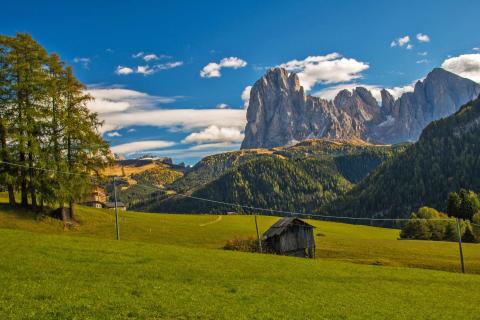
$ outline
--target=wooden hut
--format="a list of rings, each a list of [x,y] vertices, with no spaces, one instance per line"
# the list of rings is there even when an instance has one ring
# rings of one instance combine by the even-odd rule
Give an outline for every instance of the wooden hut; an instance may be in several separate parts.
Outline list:
[[[269,249],[278,254],[292,256],[314,258],[315,254],[314,226],[313,226],[298,218],[292,217],[287,217],[279,220],[264,233],[264,242]]]

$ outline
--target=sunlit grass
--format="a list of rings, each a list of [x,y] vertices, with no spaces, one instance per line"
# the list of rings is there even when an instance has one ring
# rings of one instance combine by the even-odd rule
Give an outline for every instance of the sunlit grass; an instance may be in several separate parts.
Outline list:
[[[164,245],[132,241],[123,241],[41,234],[15,230],[0,229],[0,271],[0,318],[7,319],[270,319],[476,319],[478,315],[480,276],[418,269],[359,265],[335,261],[314,260]]]
[[[338,260],[364,264],[417,267],[459,272],[458,243],[446,242],[399,240],[399,230],[311,220],[309,222],[316,226],[315,230],[318,260]],[[221,249],[228,240],[238,237],[256,236],[255,225],[253,216],[226,215],[217,221],[218,216],[210,215],[192,215],[140,213],[128,212],[120,212],[120,240],[147,242],[196,248]],[[76,215],[80,224],[74,228],[65,230],[62,223],[50,218],[36,220],[32,213],[8,210],[4,205],[0,210],[0,228],[18,229],[41,233],[92,237],[104,239],[115,239],[114,210],[98,209],[78,206]],[[468,273],[480,273],[480,244],[464,244],[464,250],[466,269]],[[262,233],[279,218],[276,217],[258,216],[259,229]]]

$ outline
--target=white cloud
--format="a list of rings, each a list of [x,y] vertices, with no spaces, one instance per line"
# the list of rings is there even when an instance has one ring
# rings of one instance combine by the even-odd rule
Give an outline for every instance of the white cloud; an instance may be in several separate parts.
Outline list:
[[[115,73],[119,75],[127,75],[132,73],[135,71],[132,68],[123,66],[117,66]]]
[[[427,59],[420,59],[422,60],[417,60],[416,63],[419,64],[428,64],[429,62],[429,60]]]
[[[126,154],[144,151],[156,150],[173,146],[175,143],[170,141],[156,140],[151,140],[147,141],[140,141],[127,143],[118,145],[111,147],[111,151],[118,154]]]
[[[396,99],[400,97],[403,93],[409,92],[413,92],[414,90],[414,85],[416,81],[413,83],[408,85],[396,87],[389,88],[385,89]]]
[[[84,91],[95,99],[88,103],[88,106],[91,111],[98,113],[102,117],[105,113],[105,117],[110,113],[115,113],[134,110],[143,108],[147,106],[152,107],[162,104],[171,103],[175,101],[176,97],[164,97],[148,95],[148,94],[133,90],[121,88],[90,88]]]
[[[235,57],[227,57],[229,58],[224,58],[218,63],[212,62],[207,64],[200,72],[200,76],[205,78],[220,77],[222,73],[220,72],[222,68],[231,68],[236,69],[245,67],[247,64],[247,62],[239,58]]]
[[[229,107],[228,105],[224,103],[221,103],[217,105],[216,108],[219,109],[225,109]]]
[[[145,75],[149,75],[154,73],[154,70],[150,67],[147,65],[145,66],[137,66],[136,73]]]
[[[292,60],[278,66],[284,68],[288,71],[297,73],[300,81],[305,90],[310,90],[316,83],[334,83],[345,82],[362,77],[361,72],[369,68],[369,64],[350,58],[345,58],[337,53],[333,53],[323,56],[310,56],[303,60]]]
[[[430,42],[430,38],[427,34],[419,33],[416,36],[417,40],[420,42]]]
[[[168,59],[172,58],[171,56],[163,54],[158,55],[153,53],[145,53],[142,51],[139,52],[135,54],[132,54],[132,58],[141,58],[146,61],[148,62],[148,61],[164,59]]]
[[[244,136],[239,128],[231,127],[220,127],[213,125],[199,132],[192,133],[185,138],[182,142],[185,143],[194,143],[219,142],[240,142],[243,140]]]
[[[250,98],[250,94],[252,87],[253,86],[247,86],[247,88],[246,86],[242,92],[241,97],[241,98],[244,104],[244,107],[245,109],[248,108]]]
[[[371,92],[373,97],[377,100],[378,103],[381,103],[381,94],[382,86],[378,85],[373,85],[355,83],[343,84],[326,88],[319,91],[313,95],[327,100],[333,100],[340,91],[345,89],[351,91],[358,87],[363,87],[367,89]],[[385,88],[395,99],[399,98],[403,93],[408,92],[412,92],[414,89],[414,84],[410,84],[405,86],[399,87]]]
[[[246,123],[246,111],[243,109],[195,109],[191,108],[185,109],[167,109],[159,108],[159,105],[174,102],[177,97],[162,97],[149,95],[138,91],[121,88],[91,88],[85,91],[96,99],[89,102],[88,106],[90,110],[99,114],[99,118],[104,121],[104,125],[101,129],[102,132],[117,130],[134,126],[152,126],[172,129],[177,127],[181,130],[203,129],[213,125],[220,127],[234,127],[243,130]]]
[[[480,54],[466,54],[455,57],[452,57],[447,59],[442,63],[441,67],[449,71],[457,74],[461,76],[472,80],[476,82],[480,83]]]
[[[155,54],[148,54],[144,56],[143,55],[143,59],[148,62],[148,61],[153,60],[157,60],[159,59],[157,55]]]
[[[410,42],[410,38],[407,34],[406,36],[397,38],[397,39],[392,41],[390,44],[391,47],[399,46],[402,47],[406,44]],[[408,45],[407,48],[408,50]]]
[[[474,51],[480,51],[480,47],[475,47],[471,49]]]
[[[426,51],[422,52],[419,52],[418,55],[421,56],[427,56],[428,54],[428,52]]]
[[[160,156],[165,156],[174,158],[176,162],[185,161],[188,163],[192,163],[192,160],[197,160],[198,158],[202,158],[209,155],[227,152],[230,151],[237,151],[240,147],[239,143],[223,143],[211,143],[207,144],[195,145],[187,148],[175,149],[169,149],[158,151],[149,151],[148,154],[156,154]]]
[[[161,64],[157,64],[153,67],[154,69],[159,71],[160,70],[165,70],[175,68],[183,65],[183,61],[177,61],[173,62],[169,62]]]
[[[120,66],[117,67],[115,73],[119,75],[128,75],[133,73],[145,75],[145,76],[154,74],[155,73],[164,70],[166,70],[178,67],[183,65],[183,61],[173,61],[175,62],[170,62],[152,65],[152,66],[147,65],[141,66],[140,65],[134,68],[130,67]]]
[[[109,137],[120,137],[122,136],[119,132],[115,131],[111,131],[113,132],[108,132],[107,135]]]
[[[73,60],[74,64],[75,63],[81,64],[84,68],[88,69],[91,61],[91,59],[87,57],[75,57]]]
[[[340,91],[345,89],[351,91],[358,87],[363,87],[369,90],[377,101],[380,102],[381,100],[381,96],[380,92],[382,88],[376,85],[370,85],[355,83],[348,84],[342,84],[322,89],[313,95],[327,100],[333,100]]]
[[[246,123],[246,113],[244,109],[155,109],[151,110],[136,110],[128,112],[119,112],[101,116],[101,119],[105,121],[103,131],[120,130],[118,129],[134,126],[150,126],[166,128],[172,128],[179,127],[183,130],[189,130],[205,128],[212,125],[234,127],[243,129]]]
[[[413,45],[412,44],[408,44],[406,47],[407,50],[411,50],[413,47]]]

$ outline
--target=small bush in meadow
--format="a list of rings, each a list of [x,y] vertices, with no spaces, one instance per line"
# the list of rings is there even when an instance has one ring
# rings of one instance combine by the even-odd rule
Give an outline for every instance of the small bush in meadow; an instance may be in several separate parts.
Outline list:
[[[225,246],[224,245],[224,249],[229,250],[237,251],[250,252],[260,252],[259,244],[257,239],[254,237],[248,237],[244,238],[240,237],[235,237],[234,239],[228,240]]]

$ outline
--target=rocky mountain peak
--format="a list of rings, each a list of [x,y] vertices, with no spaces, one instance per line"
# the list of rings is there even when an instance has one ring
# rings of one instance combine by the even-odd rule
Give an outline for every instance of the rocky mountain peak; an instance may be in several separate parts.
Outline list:
[[[247,112],[247,124],[242,148],[269,148],[287,145],[310,138],[320,138],[347,139],[356,138],[375,143],[386,144],[417,140],[423,128],[432,121],[453,114],[463,104],[478,97],[480,93],[480,85],[440,68],[433,69],[423,81],[417,81],[413,92],[407,92],[396,100],[385,88],[381,92],[382,101],[380,106],[369,90],[363,87],[358,87],[352,90],[341,90],[331,102],[319,98],[306,95],[295,72],[290,74],[283,68],[272,68],[252,86],[249,106]]]

